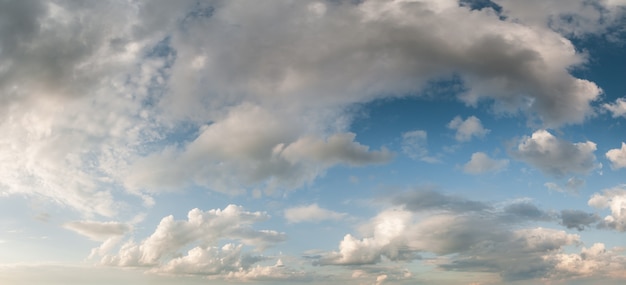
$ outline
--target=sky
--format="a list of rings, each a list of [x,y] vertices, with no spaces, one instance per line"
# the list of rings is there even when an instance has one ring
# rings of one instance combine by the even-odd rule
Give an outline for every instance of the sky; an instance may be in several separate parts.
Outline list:
[[[626,2],[622,0],[505,0],[287,1],[121,0],[99,1],[0,1],[0,283],[8,285],[63,284],[375,284],[485,285],[490,284],[625,284],[626,280]]]

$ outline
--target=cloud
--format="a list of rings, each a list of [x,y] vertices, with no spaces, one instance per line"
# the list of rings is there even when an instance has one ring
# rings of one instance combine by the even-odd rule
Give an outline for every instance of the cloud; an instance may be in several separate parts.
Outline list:
[[[602,193],[594,193],[588,201],[588,205],[599,209],[609,208],[611,214],[605,217],[599,226],[617,230],[622,232],[626,231],[626,211],[624,210],[626,207],[626,185],[621,185],[613,188],[604,190]]]
[[[543,185],[546,187],[550,190],[565,193],[574,194],[578,194],[581,188],[585,186],[586,182],[585,180],[576,177],[572,177],[568,179],[564,185],[558,185],[557,183],[551,182],[547,182]]]
[[[595,224],[599,219],[596,215],[577,210],[564,210],[559,213],[540,209],[528,199],[520,199],[491,205],[484,203],[441,194],[425,194],[424,190],[412,193],[400,193],[393,200],[395,205],[404,205],[404,209],[393,208],[384,210],[358,228],[359,236],[347,233],[339,244],[338,250],[321,254],[316,263],[326,266],[335,265],[349,266],[360,265],[364,268],[387,261],[415,261],[424,255],[435,254],[427,264],[433,264],[446,271],[479,272],[497,273],[502,279],[500,283],[521,280],[560,280],[581,277],[608,278],[617,276],[614,271],[585,269],[567,260],[578,260],[586,266],[605,261],[611,268],[620,269],[626,264],[618,248],[604,251],[595,251],[604,245],[594,245],[590,248],[582,247],[580,253],[565,252],[566,247],[583,245],[579,235],[556,229],[526,226],[529,221],[559,222],[566,227],[582,230]],[[438,201],[415,207],[409,211],[408,205],[414,204],[419,205],[423,201]],[[366,275],[364,271],[353,273],[353,278],[360,278]],[[591,253],[591,248],[597,253],[606,254],[602,258]],[[437,199],[428,199],[427,196],[437,196]],[[416,201],[408,201],[413,195]],[[469,203],[477,206],[468,207]],[[407,201],[405,205],[399,201]]]
[[[626,143],[622,142],[621,149],[612,149],[608,151],[605,155],[608,160],[611,161],[611,167],[614,169],[626,168]]]
[[[596,243],[588,248],[583,247],[580,254],[567,254],[563,253],[551,257],[550,261],[555,263],[554,270],[551,277],[562,279],[569,278],[576,278],[592,276],[605,276],[609,278],[621,279],[626,278],[625,269],[626,271],[626,256],[623,255],[623,249],[618,248],[608,249],[601,243]]]
[[[286,209],[284,213],[286,220],[290,223],[313,222],[318,222],[326,220],[338,220],[343,219],[346,215],[345,213],[341,213],[321,208],[316,204],[310,204],[312,205],[296,207]]]
[[[586,174],[597,167],[595,154],[596,144],[590,141],[577,143],[572,143],[558,138],[554,136],[546,130],[539,130],[533,133],[531,137],[527,136],[521,139],[517,149],[512,150],[511,153],[514,157],[531,165],[541,170],[544,174],[556,177],[561,177],[570,173],[581,174]]]
[[[471,116],[464,120],[459,116],[456,116],[452,121],[448,123],[447,127],[451,129],[456,130],[455,139],[460,142],[464,142],[469,141],[474,137],[482,138],[490,132],[490,130],[484,128],[482,125],[480,120],[474,116]]]
[[[353,114],[350,107],[378,99],[419,94],[431,81],[457,77],[466,91],[458,98],[471,106],[484,102],[500,112],[521,113],[541,119],[546,126],[579,123],[594,112],[590,105],[602,91],[592,82],[571,76],[570,69],[587,61],[567,39],[549,29],[507,20],[490,11],[472,11],[452,0],[412,3],[407,1],[348,3],[255,3],[247,5],[226,2],[216,5],[195,1],[117,2],[113,3],[59,1],[3,2],[0,7],[0,48],[3,52],[0,61],[0,158],[14,163],[0,165],[0,182],[4,195],[39,197],[72,208],[88,218],[94,215],[114,217],[129,197],[139,197],[150,207],[150,193],[197,187],[230,194],[240,194],[256,188],[275,189],[296,189],[312,182],[335,164],[360,165],[390,161],[389,151],[370,151],[348,133]],[[273,156],[275,146],[294,149],[291,157]],[[323,156],[317,161],[297,147],[311,146]],[[319,42],[327,43],[324,49],[315,48]]]
[[[626,98],[617,98],[614,104],[608,103],[603,104],[603,107],[611,112],[614,118],[626,116]]]
[[[120,236],[124,235],[131,230],[131,226],[127,224],[116,222],[107,222],[85,221],[74,221],[72,222],[66,223],[62,226],[65,228],[73,231],[89,238],[93,240],[100,241],[104,241],[111,237],[116,236]]]
[[[589,227],[596,222],[600,221],[600,217],[596,214],[588,213],[584,211],[578,210],[562,210],[560,214],[562,221],[560,223],[569,229],[575,228],[580,231],[584,230],[585,227]]]
[[[401,146],[402,152],[411,158],[415,160],[419,160],[431,163],[438,162],[439,160],[435,158],[428,155],[427,140],[427,132],[422,130],[415,130],[403,133],[402,134],[402,139]]]
[[[167,148],[161,152],[141,158],[134,164],[126,178],[126,186],[131,189],[144,189],[150,191],[193,185],[203,186],[216,191],[233,194],[240,194],[250,187],[257,185],[264,185],[271,190],[276,188],[289,189],[297,188],[311,182],[326,169],[338,164],[357,166],[390,162],[394,155],[384,148],[379,151],[370,151],[368,147],[355,142],[355,133],[339,133],[331,135],[326,139],[310,136],[298,137],[297,130],[300,122],[286,120],[278,115],[258,106],[246,104],[232,108],[221,121],[203,127],[197,137],[182,148]]]
[[[244,244],[261,249],[285,240],[286,237],[284,233],[268,230],[255,230],[250,226],[254,223],[266,220],[270,217],[265,212],[252,212],[244,211],[243,206],[229,205],[223,209],[215,209],[204,212],[198,209],[189,210],[187,220],[178,221],[172,216],[168,216],[162,219],[152,235],[138,243],[131,241],[126,242],[115,255],[106,255],[102,257],[102,264],[121,266],[159,266],[163,261],[171,258],[187,245],[196,244],[213,245],[223,239],[238,240]],[[201,252],[192,252],[199,254]]]
[[[477,152],[472,154],[471,160],[463,166],[463,171],[467,173],[474,174],[480,174],[490,172],[496,172],[500,171],[504,169],[508,166],[509,161],[505,159],[499,160],[492,159],[486,154],[482,152]]]
[[[398,194],[392,197],[391,202],[394,205],[402,205],[406,210],[415,212],[428,211],[449,211],[456,212],[479,211],[487,209],[491,206],[484,203],[467,199],[452,195],[441,193],[432,189],[424,188]]]
[[[521,2],[512,0],[494,0],[494,2],[501,6],[503,15],[524,24],[540,27],[549,27],[554,30],[565,35],[573,37],[583,37],[593,34],[610,33],[611,29],[620,24],[623,16],[623,7],[624,3],[608,0],[596,1],[592,3],[582,0],[569,1],[565,0],[541,1],[534,0]]]

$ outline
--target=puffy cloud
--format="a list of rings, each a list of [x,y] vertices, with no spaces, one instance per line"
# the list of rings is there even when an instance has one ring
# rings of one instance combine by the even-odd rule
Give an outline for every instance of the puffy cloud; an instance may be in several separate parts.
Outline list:
[[[603,104],[603,107],[608,110],[612,113],[614,118],[620,117],[622,116],[626,116],[626,98],[619,98],[613,103],[614,104],[608,103]]]
[[[349,3],[255,3],[243,5],[229,1],[214,5],[203,1],[97,2],[56,1],[0,2],[0,79],[0,133],[0,158],[14,163],[0,165],[0,187],[4,193],[42,197],[89,215],[115,216],[122,205],[119,199],[129,194],[143,198],[147,207],[152,201],[145,192],[179,189],[194,185],[234,195],[257,187],[294,189],[311,182],[328,168],[338,164],[359,165],[389,161],[389,151],[370,151],[347,133],[351,119],[350,106],[382,98],[417,94],[431,81],[458,75],[467,91],[459,98],[467,103],[492,102],[498,111],[523,113],[541,118],[547,126],[581,122],[593,112],[590,104],[602,92],[594,83],[573,77],[568,71],[586,60],[567,39],[548,29],[528,26],[503,19],[491,11],[472,11],[452,0],[411,2],[406,1]],[[291,157],[274,157],[274,148],[278,145],[293,149]],[[296,147],[312,146],[323,159],[308,156]],[[323,49],[316,48],[318,42],[328,43]]]
[[[316,204],[310,204],[312,205],[296,207],[286,209],[284,213],[285,217],[289,223],[312,222],[317,222],[327,220],[338,220],[344,218],[347,214],[333,211],[327,209],[321,208]]]
[[[408,156],[413,159],[432,163],[435,162],[439,162],[436,158],[429,156],[428,152],[427,143],[428,145],[427,136],[427,132],[422,130],[415,130],[403,133],[402,134],[402,139],[401,146],[402,152]]]
[[[192,184],[206,187],[221,192],[235,194],[244,192],[247,188],[256,185],[264,185],[270,190],[277,188],[294,189],[312,181],[327,168],[337,164],[360,166],[373,163],[384,163],[392,160],[393,154],[384,148],[379,151],[370,151],[367,147],[354,141],[355,137],[354,133],[343,133],[333,134],[325,140],[310,136],[298,138],[297,133],[298,126],[304,126],[304,121],[287,120],[259,106],[244,104],[234,108],[218,122],[203,127],[197,137],[181,149],[167,148],[163,151],[139,159],[131,169],[126,179],[126,185],[131,189],[144,189],[148,190],[171,189]]]
[[[594,243],[590,248],[583,247],[580,254],[559,254],[548,258],[550,261],[555,263],[554,270],[551,274],[554,277],[562,279],[576,277],[576,278],[592,276],[604,276],[610,278],[622,279],[626,277],[626,256],[623,255],[624,250],[619,248],[607,249],[603,243]]]
[[[449,210],[451,197],[441,194],[440,199],[441,210],[425,212],[424,209],[435,209],[434,205],[425,206],[422,210],[411,211],[395,209],[384,210],[367,222],[359,227],[360,238],[352,234],[347,234],[340,243],[338,250],[321,254],[316,262],[322,265],[366,265],[353,272],[353,278],[373,277],[361,268],[385,262],[385,260],[404,261],[419,259],[421,253],[438,255],[428,264],[435,264],[443,270],[499,273],[503,282],[534,279],[553,280],[576,278],[582,276],[576,271],[601,261],[615,269],[621,269],[625,258],[616,248],[611,251],[602,251],[597,244],[589,248],[583,247],[580,253],[565,253],[565,247],[582,245],[580,236],[562,230],[539,227],[525,227],[527,221],[539,221],[550,222],[559,220],[564,226],[581,230],[597,222],[599,217],[577,210],[565,210],[558,213],[541,210],[529,200],[523,199],[487,207],[458,207],[454,210]],[[608,270],[592,271],[591,266],[584,276],[598,278],[617,277],[616,271]],[[397,201],[406,200],[406,194],[399,194]]]
[[[539,130],[533,133],[531,137],[525,136],[520,142],[516,149],[512,150],[512,155],[516,158],[534,166],[541,170],[545,174],[557,177],[561,177],[569,173],[586,174],[597,167],[595,154],[596,144],[590,141],[577,143],[572,143],[558,138],[554,136],[546,130]]]
[[[578,210],[562,210],[560,214],[561,220],[561,224],[568,228],[568,229],[575,228],[581,232],[585,227],[588,227],[597,222],[601,220],[597,214],[588,213],[584,211]]]
[[[244,244],[254,246],[260,249],[285,240],[285,234],[269,230],[255,230],[251,228],[251,224],[265,220],[270,217],[264,212],[246,212],[241,206],[229,205],[223,209],[215,209],[204,212],[198,209],[189,210],[187,220],[180,221],[174,220],[174,216],[168,216],[162,219],[152,235],[142,241],[138,244],[132,241],[125,243],[116,255],[105,255],[102,259],[103,264],[122,266],[158,266],[164,260],[172,257],[185,246],[197,243],[208,245],[214,244],[223,239],[238,240]],[[189,259],[202,257],[202,251],[208,249],[200,249],[193,252],[194,256],[179,262],[184,262]]]
[[[611,167],[614,169],[626,168],[626,143],[622,142],[621,149],[612,149],[608,151],[605,155],[608,160],[611,161]]]
[[[156,272],[180,275],[192,274],[195,275],[215,275],[244,270],[248,270],[254,264],[264,259],[263,257],[242,254],[242,244],[236,245],[229,243],[220,248],[216,247],[210,247],[206,248],[196,247],[188,251],[186,255],[171,260],[166,264],[155,270]]]
[[[488,134],[490,130],[484,128],[482,125],[480,120],[474,116],[471,116],[464,120],[460,116],[456,116],[452,121],[447,124],[448,128],[456,130],[455,139],[461,142],[470,141],[473,137],[477,137],[481,138]]]
[[[116,222],[107,222],[85,221],[76,221],[72,222],[66,223],[62,226],[87,237],[93,240],[100,241],[104,241],[113,236],[121,236],[125,234],[131,230],[131,226],[127,224]]]
[[[610,210],[611,214],[605,217],[599,226],[618,230],[623,232],[626,231],[626,185],[621,185],[619,186],[605,190],[601,193],[594,193],[588,201],[589,205],[596,208],[603,209],[607,208]]]
[[[486,154],[482,152],[477,152],[472,154],[470,161],[463,166],[463,171],[467,173],[474,174],[480,174],[488,172],[496,172],[500,171],[504,169],[508,166],[509,161],[505,159],[499,160],[492,159]]]

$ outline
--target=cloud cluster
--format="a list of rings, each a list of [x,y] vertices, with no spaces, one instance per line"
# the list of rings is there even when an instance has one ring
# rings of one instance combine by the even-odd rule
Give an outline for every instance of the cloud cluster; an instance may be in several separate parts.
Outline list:
[[[338,250],[323,254],[317,261],[320,265],[358,265],[377,264],[386,260],[399,262],[418,260],[422,254],[434,254],[440,257],[436,263],[442,270],[498,273],[506,281],[551,278],[574,278],[583,276],[614,277],[616,270],[626,270],[626,259],[617,248],[604,250],[604,244],[597,244],[588,249],[583,247],[580,254],[565,252],[565,247],[582,245],[579,235],[568,233],[562,230],[538,227],[525,227],[528,221],[559,222],[566,227],[581,230],[597,222],[600,217],[577,210],[565,210],[560,213],[542,210],[526,199],[510,201],[503,204],[489,204],[427,190],[418,190],[400,194],[391,200],[393,204],[403,207],[383,211],[359,228],[362,239],[348,233],[340,243]],[[597,264],[606,264],[615,270],[589,270]]]
[[[586,60],[569,41],[550,29],[526,25],[503,19],[491,10],[472,10],[452,0],[335,2],[255,3],[201,1],[86,3],[58,0],[1,3],[0,44],[0,98],[1,120],[0,157],[11,162],[0,167],[0,191],[5,194],[22,194],[46,198],[88,215],[116,216],[121,206],[118,198],[128,194],[141,196],[149,206],[147,193],[196,186],[232,194],[244,193],[252,188],[293,189],[310,183],[328,168],[338,164],[357,165],[388,162],[392,155],[387,150],[371,151],[347,131],[351,120],[350,106],[382,98],[418,94],[430,81],[459,76],[466,90],[459,98],[469,104],[492,101],[499,112],[521,112],[538,117],[548,126],[581,122],[593,112],[590,105],[602,91],[592,82],[573,77],[568,71]],[[469,135],[461,125],[460,140]],[[311,146],[317,156],[301,151]]]
[[[175,220],[173,216],[168,216],[162,219],[153,234],[138,243],[130,240],[121,245],[115,254],[110,253],[122,239],[110,238],[92,252],[92,257],[101,256],[101,264],[122,267],[147,267],[151,273],[176,275],[196,275],[213,276],[217,278],[248,279],[284,279],[290,276],[302,279],[304,275],[279,264],[266,266],[259,263],[273,258],[252,254],[244,251],[245,246],[250,246],[260,251],[286,239],[286,234],[270,230],[255,230],[251,225],[269,218],[266,213],[245,211],[241,206],[229,205],[223,209],[205,211],[194,209],[188,212],[187,220]],[[190,246],[194,246],[185,253],[180,251]],[[219,247],[220,241],[231,241]],[[95,232],[99,234],[103,229],[99,231],[92,230],[86,234]],[[101,229],[105,225],[98,225]]]
[[[589,141],[576,143],[572,143],[556,137],[546,130],[538,130],[529,137],[527,136],[521,139],[517,148],[511,151],[512,155],[516,158],[529,164],[537,168],[547,175],[559,177],[572,173],[577,174],[586,174],[598,167],[594,153],[596,149],[596,143]]]

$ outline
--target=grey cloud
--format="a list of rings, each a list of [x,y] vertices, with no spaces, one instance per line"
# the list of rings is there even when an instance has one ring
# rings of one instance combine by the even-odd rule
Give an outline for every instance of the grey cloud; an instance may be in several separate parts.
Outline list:
[[[529,137],[527,136],[522,139],[516,149],[511,150],[511,155],[517,159],[525,162],[537,168],[547,175],[559,177],[572,173],[579,174],[587,174],[598,166],[594,153],[596,149],[596,143],[589,141],[576,143],[572,143],[556,137],[546,130],[538,130]]]
[[[488,11],[472,11],[455,1],[392,2],[366,1],[359,4],[320,2],[292,2],[186,1],[84,1],[5,1],[1,3],[0,40],[0,103],[2,156],[16,163],[0,166],[0,177],[9,194],[42,195],[87,215],[115,216],[119,207],[118,196],[139,195],[150,205],[147,193],[197,186],[236,195],[252,188],[295,189],[312,182],[335,164],[362,165],[390,161],[392,154],[384,149],[371,151],[348,134],[351,118],[350,106],[378,99],[418,94],[432,81],[457,76],[467,91],[458,98],[469,104],[492,101],[499,111],[518,112],[540,117],[547,126],[581,122],[593,112],[589,104],[601,93],[594,83],[573,77],[568,70],[586,61],[566,38],[545,28],[529,27],[502,19]],[[291,143],[314,146],[322,161],[298,153],[289,159],[273,154],[274,147],[282,144],[287,149]],[[180,137],[181,126],[198,134]],[[63,177],[75,177],[69,185]],[[246,117],[243,113],[263,110]]]
[[[85,221],[74,221],[72,222],[66,223],[62,226],[65,228],[74,231],[91,239],[99,241],[104,241],[109,238],[115,236],[119,236],[123,235],[127,233],[131,230],[131,226],[127,224],[116,222],[107,222]]]
[[[503,218],[521,221],[549,221],[554,219],[555,214],[542,210],[530,201],[524,200],[520,200],[522,201],[517,201],[508,205],[503,208]]]
[[[584,229],[589,227],[593,224],[598,222],[602,219],[596,214],[590,213],[584,211],[578,210],[562,210],[560,214],[561,220],[561,224],[570,229],[575,228],[580,231],[584,230]]]
[[[392,204],[397,205],[402,205],[407,210],[416,212],[423,211],[433,211],[442,210],[456,212],[481,211],[491,208],[489,205],[481,202],[469,200],[461,197],[445,194],[443,194],[433,189],[416,189],[418,190],[402,193],[395,196],[391,199]]]

